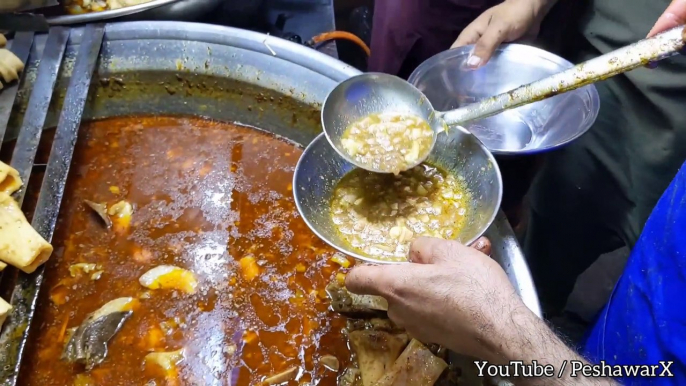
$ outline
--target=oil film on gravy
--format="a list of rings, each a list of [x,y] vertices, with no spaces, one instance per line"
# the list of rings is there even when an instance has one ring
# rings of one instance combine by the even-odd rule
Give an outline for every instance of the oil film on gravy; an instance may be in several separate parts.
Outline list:
[[[54,252],[46,264],[46,274],[19,382],[25,385],[365,385],[412,385],[455,384],[460,370],[449,365],[446,349],[416,341],[386,318],[384,298],[352,295],[344,287],[344,270],[355,263],[314,236],[297,213],[292,196],[292,173],[302,150],[295,145],[254,128],[190,117],[158,116],[134,116],[87,122],[82,126],[53,245]],[[407,195],[418,200],[440,194],[442,204],[414,205],[425,212],[408,214],[403,224],[390,226],[389,231],[403,241],[414,228],[440,220],[446,211],[459,216],[460,181],[449,182],[436,168],[422,167],[394,177],[411,188]],[[27,202],[32,200],[30,187]]]

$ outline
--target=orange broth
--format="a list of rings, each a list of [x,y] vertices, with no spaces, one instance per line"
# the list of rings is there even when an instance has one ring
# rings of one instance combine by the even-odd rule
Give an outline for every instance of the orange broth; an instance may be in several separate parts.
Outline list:
[[[292,197],[292,173],[302,150],[293,144],[253,128],[190,117],[116,117],[85,123],[80,132],[55,238],[55,252],[47,264],[45,279],[22,368],[21,384],[30,386],[73,385],[77,374],[85,373],[83,366],[60,361],[68,329],[78,326],[90,313],[116,297],[138,297],[141,304],[110,342],[107,359],[87,374],[97,385],[255,385],[269,376],[296,366],[301,367],[297,379],[288,384],[336,385],[337,373],[325,368],[317,359],[326,354],[337,356],[343,369],[351,357],[341,330],[346,326],[344,318],[328,310],[324,289],[340,267],[329,260],[334,251],[312,234],[297,213]],[[198,290],[192,295],[173,290],[148,290],[137,281],[144,272],[163,264],[175,265],[193,272],[198,280]],[[111,205],[125,199],[135,207],[129,230],[107,230],[99,218],[84,205],[84,199]],[[155,351],[173,351],[184,347],[184,358],[178,365],[178,377],[171,379],[143,364],[145,355]],[[77,263],[96,263],[105,271],[99,279],[70,276],[69,267]],[[250,255],[254,263],[241,267],[240,259]]]

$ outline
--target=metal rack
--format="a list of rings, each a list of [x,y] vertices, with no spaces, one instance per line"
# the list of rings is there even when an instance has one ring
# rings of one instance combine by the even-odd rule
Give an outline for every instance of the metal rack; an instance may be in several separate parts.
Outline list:
[[[33,217],[32,225],[46,240],[51,241],[56,224],[84,108],[104,37],[105,24],[93,24],[86,26],[76,59],[73,72],[79,76],[72,76],[67,90]],[[25,186],[14,196],[21,205],[33,169],[37,151],[60,69],[62,65],[71,30],[63,27],[50,28],[44,52],[41,57],[36,79],[11,160],[11,166],[17,169]],[[17,386],[20,365],[34,313],[40,285],[43,280],[44,267],[40,267],[32,274],[19,273],[12,291],[10,302],[13,308],[0,333],[0,384],[4,386]],[[0,141],[4,138],[8,122],[19,87],[17,83],[0,92]],[[35,40],[35,34],[31,32],[21,32],[16,35],[10,48],[24,63],[28,63],[31,48]]]

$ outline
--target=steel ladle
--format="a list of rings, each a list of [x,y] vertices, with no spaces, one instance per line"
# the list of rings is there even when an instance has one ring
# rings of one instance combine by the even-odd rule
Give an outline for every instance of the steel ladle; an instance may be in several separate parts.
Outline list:
[[[686,26],[682,25],[663,32],[651,38],[645,39],[577,65],[569,69],[512,90],[454,110],[443,112],[435,111],[429,101],[422,92],[409,83],[395,76],[377,73],[366,73],[347,79],[336,86],[327,97],[322,108],[322,123],[325,134],[329,142],[339,155],[349,162],[361,168],[375,172],[382,172],[361,164],[351,157],[341,145],[341,137],[348,125],[371,114],[380,113],[403,113],[416,115],[426,120],[434,131],[432,150],[436,142],[436,136],[448,127],[466,131],[461,125],[468,122],[485,118],[502,112],[573,90],[581,87],[677,54],[684,49],[686,38]],[[418,165],[425,160],[427,154],[412,167]]]

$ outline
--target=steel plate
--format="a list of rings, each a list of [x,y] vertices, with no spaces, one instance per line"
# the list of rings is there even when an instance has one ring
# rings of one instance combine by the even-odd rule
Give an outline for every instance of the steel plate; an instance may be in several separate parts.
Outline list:
[[[119,9],[88,13],[77,15],[62,15],[48,18],[49,25],[71,25],[96,22],[106,20],[117,19],[130,21],[133,20],[169,20],[192,21],[215,9],[221,2],[221,0],[154,0],[150,2],[134,6]]]

